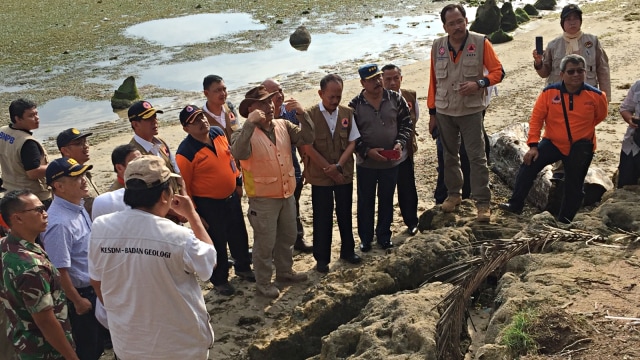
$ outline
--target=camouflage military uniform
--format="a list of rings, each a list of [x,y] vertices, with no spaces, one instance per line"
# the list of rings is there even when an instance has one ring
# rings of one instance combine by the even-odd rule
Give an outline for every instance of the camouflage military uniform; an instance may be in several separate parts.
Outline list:
[[[5,286],[0,288],[0,299],[3,303],[7,315],[12,326],[7,328],[7,336],[13,344],[19,359],[63,359],[62,355],[58,352],[47,342],[35,323],[31,314],[40,312],[52,308],[56,317],[61,324],[69,341],[73,345],[70,322],[68,320],[66,298],[61,286],[60,275],[40,246],[18,238],[10,234],[1,243],[0,273]]]

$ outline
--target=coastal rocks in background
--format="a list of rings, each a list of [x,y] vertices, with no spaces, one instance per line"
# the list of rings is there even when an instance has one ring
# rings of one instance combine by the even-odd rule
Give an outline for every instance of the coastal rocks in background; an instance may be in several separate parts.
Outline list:
[[[500,9],[497,5],[495,0],[487,0],[484,4],[480,5],[477,10],[475,19],[471,25],[469,30],[483,34],[490,34],[500,29],[500,26],[502,18],[502,14]]]
[[[311,33],[307,30],[305,26],[301,25],[290,35],[289,41],[291,46],[297,50],[303,51],[307,50],[311,42]]]
[[[509,41],[513,40],[513,37],[501,29],[498,30],[488,35],[487,37],[493,44],[497,44],[509,42]]]
[[[527,22],[531,20],[530,19],[529,15],[524,8],[517,8],[515,11],[516,18],[517,20],[517,24],[519,25]]]
[[[541,10],[554,10],[554,9],[557,4],[556,0],[537,0],[533,5],[536,9]]]
[[[114,94],[111,99],[111,105],[114,110],[119,110],[128,109],[135,101],[140,99],[134,76],[128,76],[124,81],[118,89],[114,91]]]
[[[530,4],[526,4],[523,8],[524,11],[530,16],[538,16],[539,14],[538,10],[532,5]]]
[[[502,18],[500,24],[500,28],[506,32],[513,31],[518,27],[518,23],[516,15],[514,11],[512,3],[508,2],[505,2],[500,10],[502,15]]]

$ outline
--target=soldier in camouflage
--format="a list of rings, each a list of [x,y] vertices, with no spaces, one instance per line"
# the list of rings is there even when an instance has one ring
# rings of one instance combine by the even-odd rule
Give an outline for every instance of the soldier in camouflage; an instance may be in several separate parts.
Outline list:
[[[52,264],[44,251],[35,241],[38,234],[47,228],[47,214],[44,206],[37,196],[26,190],[15,190],[5,194],[0,205],[2,217],[9,226],[11,232],[1,243],[0,273],[2,277],[3,285],[0,289],[0,297],[11,325],[7,329],[7,335],[19,359],[79,359],[75,352],[67,312],[66,298],[62,289],[58,270]]]

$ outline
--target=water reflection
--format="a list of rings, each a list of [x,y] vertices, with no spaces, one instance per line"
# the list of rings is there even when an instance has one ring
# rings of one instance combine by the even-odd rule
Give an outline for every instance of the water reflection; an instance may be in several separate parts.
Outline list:
[[[198,61],[158,66],[143,70],[137,78],[138,84],[150,84],[165,88],[181,90],[201,90],[200,85],[201,79],[208,74],[213,73],[224,76],[226,85],[231,89],[240,87],[250,83],[259,82],[270,76],[317,70],[324,65],[330,65],[369,55],[375,57],[396,45],[411,47],[414,42],[435,38],[443,30],[438,16],[434,14],[394,18],[378,18],[365,25],[354,24],[337,27],[333,33],[312,34],[313,41],[306,52],[298,52],[290,46],[288,39],[273,43],[271,48],[248,53],[215,55]],[[354,64],[354,74],[359,64]]]
[[[267,27],[252,19],[251,15],[244,13],[224,13],[222,14],[199,14],[167,19],[154,20],[138,24],[130,27],[125,30],[125,35],[133,37],[140,37],[163,46],[169,47],[208,42],[212,39],[222,36],[252,30],[262,30]]]
[[[45,140],[51,137],[55,137],[62,131],[68,128],[73,127],[81,129],[87,129],[94,126],[102,122],[111,122],[123,118],[126,122],[127,111],[112,112],[110,101],[88,101],[73,97],[69,96],[55,99],[38,106],[38,110],[40,118],[40,127],[34,132],[34,136],[39,140]],[[156,99],[148,99],[158,108],[168,107],[176,99],[172,97],[165,97]]]

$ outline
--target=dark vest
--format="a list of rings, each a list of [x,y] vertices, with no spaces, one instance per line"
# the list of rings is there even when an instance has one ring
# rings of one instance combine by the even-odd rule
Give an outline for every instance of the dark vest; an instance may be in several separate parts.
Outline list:
[[[311,119],[315,125],[315,140],[312,146],[331,164],[336,164],[349,143],[349,136],[352,126],[353,109],[343,106],[338,106],[338,116],[333,137],[324,116],[320,110],[319,105],[315,105],[307,111]],[[319,165],[306,158],[305,164],[304,175],[307,182],[317,186],[332,186],[336,184],[332,179],[325,175],[323,170]],[[348,182],[353,182],[354,162],[352,155],[347,162],[342,166],[344,176]]]
[[[406,101],[409,107],[410,113],[410,117],[412,121],[412,129],[413,129],[411,142],[411,146],[407,148],[409,156],[413,156],[414,153],[417,152],[418,147],[417,142],[416,135],[416,127],[417,121],[415,109],[415,105],[417,100],[417,95],[415,91],[406,89],[401,89],[401,93],[403,97]]]
[[[225,120],[226,124],[224,127],[209,114],[203,110],[203,112],[208,121],[211,126],[217,126],[223,129],[226,137],[230,142],[231,134],[239,128],[239,124],[238,120],[233,113],[226,103],[222,106],[225,112]]]

